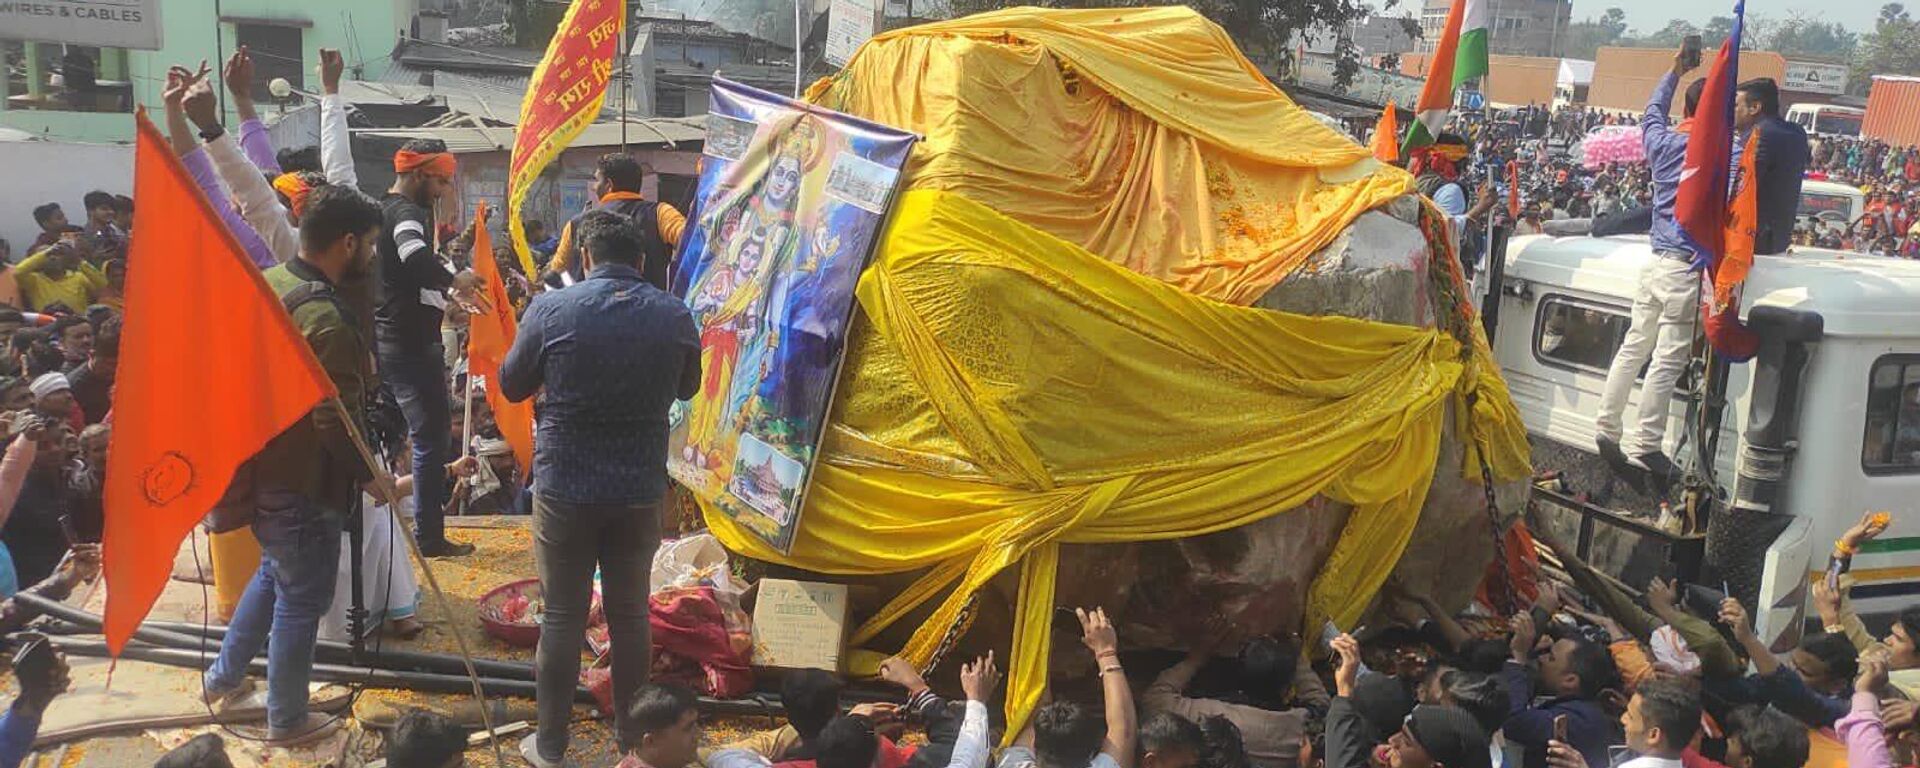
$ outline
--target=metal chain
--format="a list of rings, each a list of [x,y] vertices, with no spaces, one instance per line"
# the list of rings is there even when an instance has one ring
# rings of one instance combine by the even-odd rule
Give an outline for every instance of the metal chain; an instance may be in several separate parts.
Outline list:
[[[1481,472],[1489,526],[1496,566],[1495,590],[1489,590],[1490,597],[1500,600],[1503,604],[1496,606],[1504,614],[1518,610],[1518,596],[1505,554],[1494,478],[1487,456],[1487,450],[1473,429],[1473,408],[1478,399],[1478,392],[1467,395],[1467,418],[1468,438],[1474,447]]]
[[[979,598],[977,592],[968,598],[935,648],[921,672],[922,676],[931,676],[965,633],[970,629],[976,615]]]

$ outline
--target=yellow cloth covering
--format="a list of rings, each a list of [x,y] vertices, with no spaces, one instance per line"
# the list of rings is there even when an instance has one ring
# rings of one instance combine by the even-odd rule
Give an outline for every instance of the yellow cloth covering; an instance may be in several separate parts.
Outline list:
[[[1186,7],[1122,10],[1055,10],[1017,8],[894,31],[870,40],[843,72],[810,88],[809,101],[921,134],[905,177],[908,188],[950,190],[1152,277],[1227,303],[1250,304],[1365,211],[1413,188],[1405,172],[1375,163],[1369,152],[1297,107],[1237,51],[1224,31]]]
[[[950,192],[906,193],[856,293],[871,327],[855,333],[834,421],[790,555],[782,555],[710,507],[705,519],[727,547],[750,556],[828,573],[869,574],[933,568],[853,636],[857,644],[964,577],[901,653],[924,663],[971,594],[1004,568],[1023,563],[1008,699],[1009,723],[1023,723],[1043,691],[1058,544],[1137,541],[1191,536],[1235,527],[1299,507],[1318,493],[1356,507],[1309,593],[1308,624],[1355,622],[1398,559],[1419,516],[1435,467],[1448,397],[1480,391],[1471,427],[1490,437],[1496,475],[1507,480],[1525,475],[1525,435],[1477,337],[1473,376],[1464,376],[1459,342],[1443,331],[1334,317],[1305,317],[1208,301],[1134,273]]]
[[[1021,567],[1007,706],[1010,736],[1025,723],[1044,690],[1059,545],[1171,539],[1219,531],[1296,509],[1318,494],[1354,506],[1345,529],[1308,592],[1307,626],[1354,623],[1398,560],[1422,511],[1451,401],[1458,435],[1487,448],[1496,477],[1509,481],[1527,475],[1525,434],[1461,294],[1457,265],[1433,211],[1426,218],[1434,262],[1438,330],[1335,317],[1305,317],[1246,307],[1365,211],[1411,190],[1410,179],[1311,118],[1261,78],[1220,29],[1185,8],[1083,11],[1016,9],[893,32],[870,41],[845,71],[809,91],[813,102],[923,133],[871,265],[861,278],[842,380],[791,553],[782,555],[708,505],[705,520],[732,551],[820,572],[859,575],[930,569],[851,638],[858,645],[928,599],[943,600],[901,654],[924,664],[976,590],[1008,567]],[[1479,477],[1477,451],[1451,470]]]

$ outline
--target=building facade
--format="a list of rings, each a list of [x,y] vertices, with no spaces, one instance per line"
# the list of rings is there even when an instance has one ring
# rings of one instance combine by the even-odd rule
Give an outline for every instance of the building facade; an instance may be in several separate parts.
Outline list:
[[[420,0],[329,0],[325,2],[292,2],[277,0],[167,0],[161,9],[162,47],[158,50],[131,50],[12,40],[1,41],[8,61],[22,64],[7,77],[7,97],[0,105],[0,125],[51,139],[86,142],[130,142],[134,135],[133,112],[140,104],[158,110],[169,65],[197,66],[203,58],[218,70],[218,58],[246,45],[252,50],[256,68],[257,100],[263,113],[275,108],[266,83],[284,77],[296,89],[314,93],[320,89],[316,68],[319,48],[341,49],[347,66],[347,79],[377,79],[384,74],[399,35],[413,25]]]
[[[1490,25],[1489,36],[1490,53],[1520,56],[1558,57],[1565,40],[1572,13],[1572,0],[1488,0]],[[1421,19],[1423,36],[1417,49],[1422,52],[1431,52],[1444,33],[1446,18],[1454,0],[1424,0]]]

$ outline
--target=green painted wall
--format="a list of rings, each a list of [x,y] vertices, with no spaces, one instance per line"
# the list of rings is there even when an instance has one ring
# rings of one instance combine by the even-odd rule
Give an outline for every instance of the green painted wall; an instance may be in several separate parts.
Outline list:
[[[166,0],[161,9],[164,49],[157,51],[127,51],[126,68],[132,81],[135,101],[158,111],[167,67],[177,64],[194,68],[203,58],[218,71],[217,51],[229,54],[237,47],[234,20],[285,22],[301,30],[303,79],[294,81],[295,87],[315,93],[320,88],[314,68],[321,47],[342,49],[350,79],[379,79],[391,65],[389,56],[401,32],[410,26],[417,0],[219,0],[217,13],[215,0]],[[127,142],[135,135],[132,114],[31,110],[7,110],[0,102],[0,125],[61,140],[91,142]],[[263,117],[276,110],[272,104],[258,105]],[[102,79],[110,75],[103,61]]]

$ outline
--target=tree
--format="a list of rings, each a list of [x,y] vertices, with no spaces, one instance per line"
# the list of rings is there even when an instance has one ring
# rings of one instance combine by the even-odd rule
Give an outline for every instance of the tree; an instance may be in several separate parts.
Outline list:
[[[1916,22],[1901,3],[1887,3],[1882,8],[1873,32],[1859,41],[1850,78],[1850,89],[1856,93],[1865,93],[1874,74],[1920,75],[1920,22]]]
[[[1632,44],[1639,47],[1679,48],[1687,36],[1700,34],[1705,37],[1700,29],[1684,19],[1671,19],[1665,27],[1653,33],[1638,37]],[[1727,36],[1723,32],[1721,40]]]
[[[1598,48],[1619,44],[1627,30],[1624,11],[1617,7],[1607,8],[1598,20],[1590,18],[1567,25],[1566,42],[1562,47],[1562,54],[1570,58],[1590,60],[1596,58]]]
[[[1289,45],[1296,35],[1335,34],[1336,81],[1344,88],[1359,65],[1359,49],[1343,36],[1329,30],[1340,30],[1373,14],[1373,9],[1358,0],[1192,0],[1186,4],[1224,28],[1249,58],[1271,74],[1283,74],[1290,62]],[[1166,5],[1166,0],[949,0],[950,11],[956,16],[1020,5],[1064,8],[1145,7]],[[1382,10],[1390,10],[1398,6],[1398,0],[1388,0]]]
[[[1786,56],[1803,56],[1844,61],[1852,58],[1860,36],[1849,31],[1841,23],[1819,21],[1796,12],[1780,23],[1767,41],[1766,48]]]

